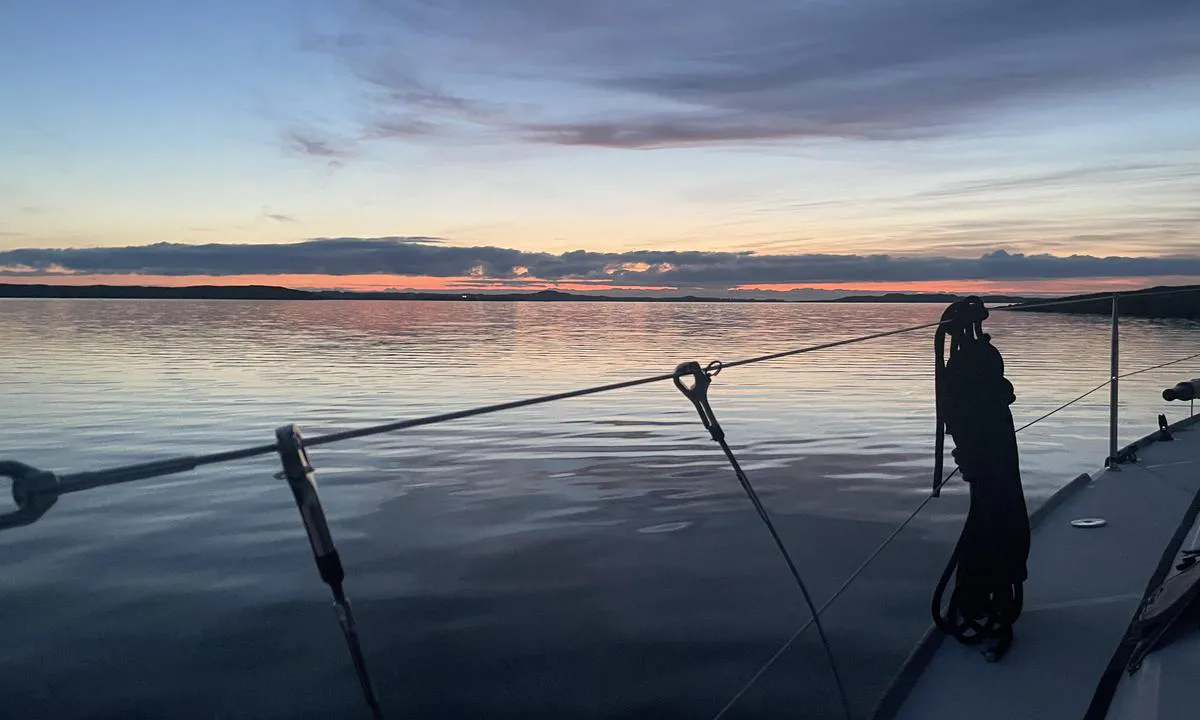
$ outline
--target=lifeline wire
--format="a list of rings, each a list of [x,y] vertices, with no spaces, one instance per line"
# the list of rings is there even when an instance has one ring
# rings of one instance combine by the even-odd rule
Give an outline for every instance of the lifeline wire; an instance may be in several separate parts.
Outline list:
[[[575,390],[406,420],[397,421],[313,437],[306,440],[305,447],[314,447],[330,443],[540,404],[671,380],[672,374],[662,374]],[[274,452],[275,445],[260,445],[251,447],[197,456],[190,456],[102,470],[60,475],[58,491],[60,495],[87,489],[189,471],[202,466],[249,458]],[[768,361],[907,333],[939,326],[940,321],[748,358],[725,363],[723,367],[734,367]],[[1102,296],[1000,306],[991,310],[1009,310],[1032,309],[1102,300],[1110,296]],[[1170,289],[1152,292],[1113,293],[1120,297],[1147,297],[1195,291],[1184,289]]]
[[[927,497],[848,578],[822,607],[818,610],[756,493],[723,437],[714,432],[714,437],[721,445],[739,480],[771,534],[798,584],[813,615],[767,662],[715,717],[723,716],[810,624],[816,624],[835,676],[844,709],[849,717],[849,704],[828,642],[818,618],[924,508],[933,496]],[[104,486],[185,472],[207,465],[245,459],[274,452],[277,446],[265,444],[221,452],[180,457],[101,470],[60,475],[54,489],[46,490],[56,496]],[[303,445],[309,447],[502,411],[655,383],[678,377],[679,369],[674,373],[651,376],[547,395],[327,434],[309,439]],[[713,374],[721,368],[759,363],[873,340],[940,326],[940,321],[732,361],[718,366]],[[991,309],[1000,310],[1030,309],[1105,300],[1108,294],[1091,297],[1004,306]],[[1072,405],[1108,385],[1107,381],[1080,396],[1019,428],[1019,432]],[[1147,297],[1195,291],[1188,289],[1170,289],[1153,292],[1115,293],[1111,296]],[[1196,354],[1118,376],[1124,378],[1181,363],[1200,356]],[[937,487],[943,486],[959,469],[955,468]]]
[[[1185,293],[1197,293],[1196,288],[1168,288],[1163,290],[1149,291],[1125,291],[1109,293],[1092,294],[1084,297],[1068,298],[1059,300],[1037,301],[1025,303],[1015,303],[988,309],[991,310],[1027,310],[1066,305],[1109,300],[1114,296],[1125,298],[1152,297]]]
[[[673,379],[673,372],[518,400],[343,431],[307,438],[304,447],[314,447],[331,443],[482,415],[660,382]],[[102,470],[59,475],[58,495],[77,491],[189,471],[207,465],[232,461],[273,453],[277,446],[269,444],[197,456],[187,456]],[[726,363],[725,368],[758,363],[843,346],[935,327],[941,323],[935,322],[744,359]]]
[[[274,452],[275,445],[259,445],[245,448],[197,456],[187,456],[153,462],[59,476],[58,495],[92,488],[185,472],[202,466],[249,458]],[[305,441],[308,447],[486,414],[669,380],[673,375],[663,374],[565,392],[434,415],[316,436]],[[942,323],[935,322],[749,358],[725,363],[726,368],[778,359],[935,327]],[[1103,300],[1110,295],[1099,295],[1091,297],[1008,305],[990,309],[995,310],[1022,310]],[[1149,297],[1196,291],[1178,288],[1147,292],[1120,292],[1111,294],[1121,297]]]
[[[1015,431],[1019,432],[1037,423],[1082,400],[1109,385],[1111,381],[1107,380],[1070,401],[1027,423]],[[1171,366],[1200,357],[1200,353],[1196,353],[1186,357],[1131,372],[1118,376],[1118,379],[1123,379],[1155,370]]]
[[[330,588],[339,625],[341,629],[364,697],[370,709],[374,720],[385,720],[372,684],[350,604],[344,590],[345,572],[329,528],[327,518],[318,493],[313,469],[308,458],[299,429],[293,424],[276,429],[277,447],[283,470],[277,477],[287,480],[301,517],[321,580]]]
[[[1196,354],[1150,367],[1145,368],[1122,375],[1120,375],[1118,379],[1122,379],[1147,372],[1178,364],[1192,359],[1200,357],[1200,353],[1196,353]]]
[[[673,376],[674,384],[694,405],[704,426],[710,433],[713,440],[719,444],[745,493],[751,501],[760,519],[768,531],[800,591],[807,606],[828,660],[846,719],[851,720],[852,716],[848,696],[836,664],[831,645],[819,619],[819,611],[787,548],[751,482],[741,466],[725,438],[725,434],[707,398],[707,390],[713,377],[724,367],[720,362],[714,362],[704,369],[696,362],[679,364]],[[681,381],[685,375],[692,375],[694,383],[690,388]]]
[[[751,483],[745,474],[732,451],[724,439],[717,440],[747,495],[752,501],[759,516],[768,530],[785,561],[794,579],[802,594],[811,614],[808,624],[814,625],[827,657],[847,720],[852,717],[847,691],[840,675],[831,645],[819,618],[825,607],[817,608],[788,551]]]
[[[922,501],[859,566],[815,613],[812,617],[798,628],[779,648],[751,677],[726,704],[713,716],[712,720],[720,720],[737,702],[790,647],[850,586],[931,501],[937,496],[931,492]],[[959,472],[960,467],[955,467],[937,486],[938,491]]]
[[[1018,428],[1015,432],[1019,432],[1040,422],[1068,407],[1082,400],[1103,388],[1108,386],[1111,382],[1107,380],[1064,404],[1025,424]]]
[[[895,539],[925,508],[935,495],[930,493],[914,509],[847,578],[810,619],[799,627],[711,719],[720,720],[737,702],[813,623],[815,619],[829,608]],[[1108,385],[1110,381],[1106,381],[1101,384],[1051,411],[1023,425],[1014,432],[1018,433],[1075,404]],[[1189,356],[1136,371],[1120,376],[1122,378],[1177,364],[1200,356],[1200,352]],[[956,466],[938,485],[939,490],[959,472],[960,468]]]

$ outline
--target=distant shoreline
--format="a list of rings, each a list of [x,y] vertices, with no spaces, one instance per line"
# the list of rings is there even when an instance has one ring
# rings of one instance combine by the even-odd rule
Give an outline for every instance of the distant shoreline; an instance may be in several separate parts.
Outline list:
[[[1200,285],[1181,286],[1158,286],[1136,291],[1116,293],[1119,297],[1118,304],[1119,315],[1123,317],[1200,320]],[[1112,311],[1112,300],[1114,293],[1090,293],[1054,299],[1055,304],[1042,307],[1010,308],[1018,311],[1075,314],[1089,314],[1110,315]]]
[[[948,303],[965,296],[946,293],[889,293],[877,295],[855,294],[836,298],[816,300],[801,300],[778,298],[728,298],[687,295],[665,297],[653,296],[617,296],[574,293],[551,290],[523,293],[474,293],[307,291],[275,286],[212,286],[160,287],[156,286],[62,285],[0,283],[0,298],[95,299],[180,299],[213,300],[389,300],[464,302],[663,302],[690,303],[803,303],[826,302],[863,303]],[[1031,298],[1000,295],[982,296],[986,302],[1001,303],[1029,302]]]

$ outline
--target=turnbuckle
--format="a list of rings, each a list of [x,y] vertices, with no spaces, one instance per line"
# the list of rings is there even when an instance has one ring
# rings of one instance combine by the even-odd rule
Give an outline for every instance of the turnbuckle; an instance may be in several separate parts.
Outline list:
[[[309,461],[298,426],[288,425],[276,429],[277,450],[284,470],[279,475],[287,481],[301,515],[320,577],[331,589],[335,610],[362,692],[374,719],[381,720],[383,716],[367,667],[350,604],[343,591],[344,570],[330,532],[325,514],[318,495],[314,471]]]
[[[41,470],[17,461],[0,461],[0,478],[6,477],[11,479],[11,492],[16,509],[0,516],[0,530],[23,526],[34,523],[54,505],[59,495],[59,479],[53,472]]]
[[[673,382],[677,389],[693,403],[705,428],[709,431],[714,441],[720,442],[724,440],[724,433],[708,400],[707,392],[711,382],[711,378],[716,376],[723,367],[720,361],[714,361],[704,368],[696,361],[688,361],[679,364],[674,371]],[[690,386],[684,383],[684,378],[690,375],[693,380]]]
[[[309,462],[298,427],[293,424],[276,429],[277,450],[284,470],[278,476],[287,481],[301,516],[321,579],[338,595],[342,592],[344,571],[336,550],[319,497],[313,470]]]

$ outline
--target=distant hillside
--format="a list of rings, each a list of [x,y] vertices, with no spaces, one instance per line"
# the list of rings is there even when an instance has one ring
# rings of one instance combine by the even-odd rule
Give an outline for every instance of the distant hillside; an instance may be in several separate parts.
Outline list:
[[[1182,286],[1158,286],[1128,293],[1120,293],[1118,304],[1120,316],[1159,318],[1174,318],[1200,320],[1200,285]],[[1030,312],[1049,312],[1075,314],[1112,314],[1112,293],[1093,293],[1068,297],[1054,300],[1055,304],[1044,307],[1014,308],[1012,309]],[[1169,290],[1171,294],[1159,294]]]
[[[370,299],[456,301],[510,301],[555,302],[689,302],[712,303],[768,303],[789,302],[783,299],[733,298],[705,297],[688,295],[668,297],[648,296],[614,296],[586,293],[571,293],[548,289],[534,292],[520,293],[444,293],[317,291],[312,294],[321,299]]]
[[[487,293],[319,291],[306,291],[274,286],[199,286],[175,287],[90,285],[86,286],[0,283],[0,298],[181,299],[244,300],[358,300],[367,299],[390,300],[457,301],[610,302],[766,303],[809,302],[898,303],[907,302],[947,304],[963,296],[948,294],[925,294],[891,293],[883,295],[856,295],[830,300],[791,300],[783,298],[725,298],[688,295],[669,297],[647,296],[619,296],[573,293],[551,290],[523,293]],[[985,301],[995,303],[1025,302],[1027,298],[1004,296],[983,296]]]
[[[85,286],[30,284],[0,284],[0,297],[19,298],[82,298],[105,299],[208,299],[253,300],[272,299],[289,300],[317,299],[313,293],[274,286],[198,286],[174,287],[89,285]]]
[[[855,295],[839,298],[835,302],[859,302],[882,303],[896,302],[909,303],[941,303],[948,304],[966,296],[962,295],[941,293],[888,293],[881,295]],[[981,298],[984,302],[1002,304],[1033,302],[1035,298],[1003,295],[982,295]]]
[[[451,293],[417,292],[306,291],[274,286],[206,286],[170,287],[90,285],[85,286],[0,283],[0,298],[178,299],[253,300],[361,300],[365,299],[443,301],[530,301],[553,302],[667,302],[766,303],[789,302],[783,299],[723,298],[689,296],[669,297],[611,296],[591,294],[576,294],[553,290],[524,293]]]

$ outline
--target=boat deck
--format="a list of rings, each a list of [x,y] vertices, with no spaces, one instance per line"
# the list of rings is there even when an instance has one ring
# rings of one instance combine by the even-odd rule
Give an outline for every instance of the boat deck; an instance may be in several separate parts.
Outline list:
[[[1200,628],[1196,620],[1200,609],[1194,602],[1149,654],[1144,657],[1138,670],[1132,674],[1123,674],[1107,715],[1108,720],[1139,720],[1143,718],[1155,718],[1161,720],[1190,720],[1200,715],[1200,695],[1197,691],[1197,680],[1200,676]],[[1173,563],[1173,568],[1177,567],[1185,551],[1200,550],[1200,517],[1188,531],[1187,537]],[[1180,574],[1174,568],[1171,575]]]
[[[1036,513],[1025,593],[1025,611],[1015,626],[1016,642],[1001,663],[987,663],[975,647],[967,647],[932,632],[917,650],[875,716],[905,720],[1083,718],[1100,679],[1126,631],[1167,546],[1176,533],[1200,487],[1200,425],[1193,424],[1199,417],[1173,425],[1174,442],[1155,442],[1151,437],[1136,444],[1138,461],[1079,478]],[[1200,635],[1152,653],[1136,676],[1126,676],[1114,699],[1110,717],[1165,718],[1197,717],[1195,678],[1200,677]],[[1104,527],[1081,529],[1069,524],[1078,518],[1103,518]],[[1194,528],[1182,547],[1189,548],[1198,542]],[[1169,686],[1176,688],[1173,699],[1167,697]],[[1157,710],[1146,715],[1152,701]]]

